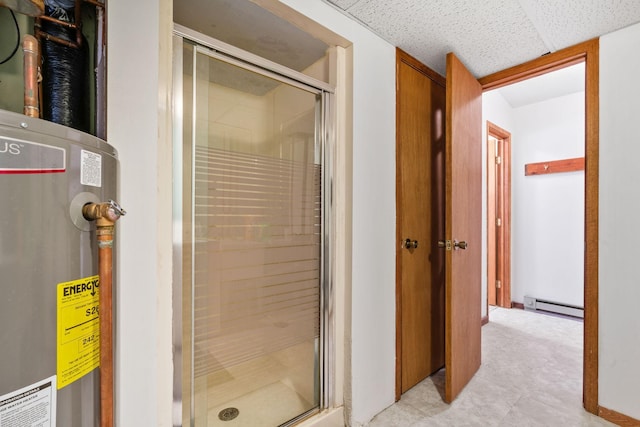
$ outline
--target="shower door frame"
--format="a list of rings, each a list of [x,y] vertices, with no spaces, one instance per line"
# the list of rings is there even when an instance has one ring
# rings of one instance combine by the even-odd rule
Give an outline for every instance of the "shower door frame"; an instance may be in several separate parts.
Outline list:
[[[296,423],[334,405],[335,338],[334,269],[335,237],[334,232],[336,217],[333,201],[333,193],[335,154],[335,125],[334,86],[180,25],[174,23],[173,50],[173,92],[172,96],[173,162],[173,362],[173,427],[182,426],[185,419],[185,409],[188,408],[189,426],[195,426],[193,343],[193,257],[190,265],[184,265],[183,245],[194,243],[184,241],[184,219],[187,214],[183,212],[185,159],[183,132],[185,124],[183,113],[183,45],[188,42],[194,46],[194,71],[196,56],[200,53],[318,95],[320,95],[320,114],[316,126],[321,127],[315,134],[321,139],[322,155],[321,174],[322,178],[321,193],[322,213],[320,271],[320,345],[318,362],[320,397],[319,406],[291,420],[283,425]],[[184,297],[190,298],[191,309],[188,318],[184,312]],[[185,284],[184,276],[185,268],[189,269],[191,280]],[[185,394],[185,380],[189,381],[189,393]],[[195,136],[193,130],[191,146],[193,150]],[[187,320],[191,323],[185,326]]]

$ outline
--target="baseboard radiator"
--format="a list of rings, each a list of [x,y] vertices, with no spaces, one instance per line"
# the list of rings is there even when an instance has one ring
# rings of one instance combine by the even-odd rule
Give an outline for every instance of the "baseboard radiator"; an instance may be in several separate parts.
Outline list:
[[[528,296],[524,296],[524,309],[530,311],[540,311],[556,313],[575,317],[584,318],[584,308],[567,304],[560,303]]]

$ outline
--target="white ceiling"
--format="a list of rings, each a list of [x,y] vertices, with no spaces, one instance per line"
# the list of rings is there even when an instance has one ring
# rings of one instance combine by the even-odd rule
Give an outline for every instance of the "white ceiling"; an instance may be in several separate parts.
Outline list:
[[[482,77],[540,56],[608,33],[640,21],[640,0],[323,0],[360,22],[392,44],[399,47],[439,73],[445,75],[445,57],[448,52],[454,52],[476,77]]]
[[[497,89],[512,108],[518,108],[527,105],[548,100],[554,98],[585,91],[585,70],[584,63],[578,64],[532,78]]]

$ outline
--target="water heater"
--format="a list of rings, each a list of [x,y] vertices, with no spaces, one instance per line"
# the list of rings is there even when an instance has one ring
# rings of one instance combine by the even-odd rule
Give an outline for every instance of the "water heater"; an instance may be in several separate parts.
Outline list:
[[[81,212],[84,205],[117,198],[117,154],[115,149],[100,139],[64,126],[0,110],[0,425],[23,426],[93,427],[99,425],[99,309],[98,298],[100,290],[95,222],[86,221]]]

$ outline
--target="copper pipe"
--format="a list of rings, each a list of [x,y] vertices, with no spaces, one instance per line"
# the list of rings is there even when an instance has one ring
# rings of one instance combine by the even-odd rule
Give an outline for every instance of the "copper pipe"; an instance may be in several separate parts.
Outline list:
[[[43,15],[38,17],[39,18],[37,19],[44,20],[55,23],[62,26],[72,29],[77,29],[77,27],[75,23],[73,23],[65,21],[60,20],[47,15]]]
[[[112,258],[114,227],[115,223],[125,212],[114,201],[109,202],[97,204],[91,203],[84,206],[82,210],[83,216],[88,220],[95,220],[97,227],[96,233],[98,246],[100,290],[99,300],[100,314],[100,427],[113,427],[114,390],[113,361],[113,310],[112,271],[113,267]]]
[[[49,40],[68,47],[77,49],[80,46],[75,43],[66,40],[55,36],[53,36],[43,31],[38,28],[36,28],[35,32],[37,38],[42,39]]]
[[[82,27],[81,18],[82,20],[81,7],[83,0],[75,0],[74,11],[74,22],[69,22],[60,20],[47,15],[38,16],[35,20],[35,34],[38,39],[44,39],[72,48],[77,49],[81,47],[83,43]],[[40,21],[45,20],[67,28],[75,30],[76,34],[76,38],[75,43],[49,34],[45,31],[42,31]]]
[[[38,30],[39,29],[35,28],[35,35],[38,42],[38,48],[39,46],[37,58],[38,72],[37,80],[38,98],[38,102],[39,106],[43,106],[43,84],[42,67],[43,61],[42,50],[40,47],[40,40],[37,35]],[[42,116],[42,112],[40,112],[40,116]]]
[[[40,117],[38,91],[38,67],[39,45],[37,39],[30,35],[26,35],[23,39],[24,65],[24,114],[30,117]]]
[[[113,341],[112,268],[113,226],[97,226],[97,238],[99,250],[99,267],[100,289],[99,303],[100,307],[100,413],[101,427],[113,427],[113,421],[114,382],[113,371]]]
[[[81,12],[82,0],[75,0],[75,4],[74,9],[75,13],[76,35],[76,42],[78,46],[82,46],[83,42],[82,25],[82,17]]]

